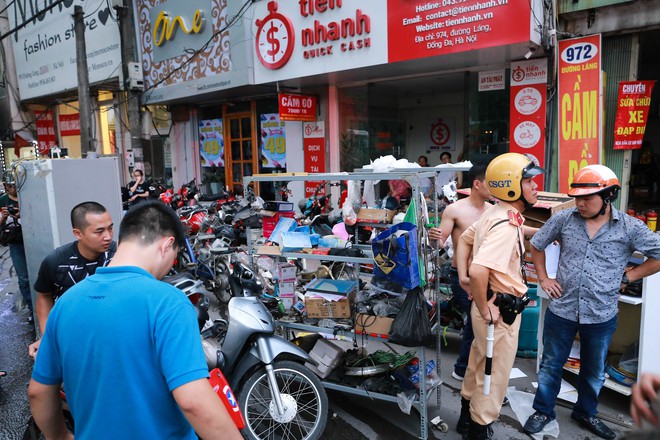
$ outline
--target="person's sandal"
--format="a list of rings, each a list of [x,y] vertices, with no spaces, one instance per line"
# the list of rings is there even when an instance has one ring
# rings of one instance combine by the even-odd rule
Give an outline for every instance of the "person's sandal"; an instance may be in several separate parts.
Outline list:
[[[2,370],[0,370],[0,377],[5,377],[7,374],[7,372]]]

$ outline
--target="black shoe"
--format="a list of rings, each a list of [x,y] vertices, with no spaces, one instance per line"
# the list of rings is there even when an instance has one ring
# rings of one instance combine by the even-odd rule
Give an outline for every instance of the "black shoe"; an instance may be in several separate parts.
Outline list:
[[[503,401],[502,406],[505,406],[509,404],[509,400],[507,396],[504,396],[504,397]]]
[[[469,432],[465,435],[463,435],[463,440],[493,440],[493,432],[492,423],[487,425],[481,425],[477,423],[470,419]]]
[[[591,417],[585,416],[577,417],[572,414],[571,416],[574,420],[578,421],[581,425],[593,433],[604,439],[613,439],[617,436],[612,430],[599,419],[595,417]]]
[[[531,434],[535,434],[541,432],[548,423],[554,419],[538,411],[537,411],[529,417],[525,424],[523,428],[526,433]]]
[[[463,435],[467,434],[469,430],[471,417],[470,412],[470,401],[462,397],[461,398],[461,412],[456,426],[456,430],[459,434]]]

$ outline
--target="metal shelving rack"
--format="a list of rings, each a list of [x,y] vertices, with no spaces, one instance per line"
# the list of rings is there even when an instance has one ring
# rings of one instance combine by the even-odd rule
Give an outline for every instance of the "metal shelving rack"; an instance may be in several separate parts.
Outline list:
[[[247,195],[249,185],[254,182],[326,181],[333,182],[348,180],[372,181],[405,180],[411,185],[413,200],[420,201],[420,187],[421,179],[428,178],[434,182],[438,172],[447,171],[449,167],[440,168],[414,168],[396,169],[386,173],[376,172],[369,170],[360,170],[350,173],[343,172],[337,173],[307,174],[303,173],[256,175],[244,177],[244,187]],[[419,397],[414,404],[420,415],[420,439],[428,439],[428,422],[426,378],[424,371],[426,364],[426,358],[423,346],[417,348],[417,354],[420,361],[420,378]],[[397,402],[396,396],[375,393],[344,385],[323,381],[324,387],[349,394],[362,396],[389,402]],[[358,263],[373,263],[372,258],[341,257],[336,256],[307,254],[284,252],[279,257],[293,259],[311,259]],[[288,329],[295,330],[323,333],[324,328],[280,321],[278,324]],[[440,350],[441,338],[438,336],[436,348],[436,370],[440,377]],[[440,313],[438,302],[439,296],[439,287],[436,282],[434,297],[436,305],[436,316],[439,329]],[[345,335],[355,336],[354,329],[348,330],[325,329],[334,334],[341,333]],[[440,407],[440,383],[436,389],[438,407]],[[381,339],[368,335],[359,335],[371,339]],[[439,211],[436,199],[435,206],[435,212]],[[463,171],[452,166],[452,171]],[[254,254],[250,246],[250,254]],[[435,251],[437,256],[437,245]]]

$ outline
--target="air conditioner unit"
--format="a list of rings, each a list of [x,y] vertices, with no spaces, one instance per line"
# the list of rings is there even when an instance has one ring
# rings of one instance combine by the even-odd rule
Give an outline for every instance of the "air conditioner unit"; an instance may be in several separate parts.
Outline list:
[[[143,90],[144,86],[144,79],[143,74],[140,63],[134,62],[127,63],[128,77],[128,85],[129,89],[134,90]]]

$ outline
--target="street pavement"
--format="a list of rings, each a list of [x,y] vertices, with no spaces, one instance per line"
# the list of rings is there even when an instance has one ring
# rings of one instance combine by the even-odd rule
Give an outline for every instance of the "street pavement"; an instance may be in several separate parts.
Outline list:
[[[0,379],[0,439],[5,440],[21,439],[30,414],[26,391],[33,362],[27,357],[27,347],[34,339],[34,327],[27,322],[28,312],[22,305],[8,249],[0,246],[0,369],[7,370],[8,376]],[[410,415],[402,413],[396,404],[377,401],[336,392],[328,392],[330,407],[327,427],[321,439],[371,440],[382,439],[411,440],[420,437],[420,418],[414,409]],[[437,405],[437,396],[435,392],[429,396],[428,421],[437,416],[449,425],[449,431],[445,433],[429,428],[429,437],[451,440],[462,438],[454,431],[460,410],[460,383],[450,376],[460,343],[460,336],[448,333],[444,338],[440,359],[442,383],[440,387],[440,406]],[[605,388],[600,397],[599,411],[613,431],[624,434],[630,427],[629,398]],[[528,439],[510,406],[506,406],[494,426],[496,439]],[[595,439],[594,435],[578,426],[570,417],[571,408],[558,404],[557,415],[560,430],[558,438],[562,440]],[[524,376],[510,381],[509,385],[520,391],[526,392],[530,399],[534,391],[536,359],[517,358],[514,366],[522,371]],[[426,360],[435,357],[435,351],[427,347]],[[575,376],[566,372],[565,379],[575,385]]]

